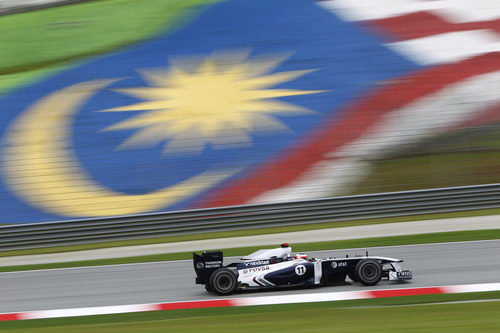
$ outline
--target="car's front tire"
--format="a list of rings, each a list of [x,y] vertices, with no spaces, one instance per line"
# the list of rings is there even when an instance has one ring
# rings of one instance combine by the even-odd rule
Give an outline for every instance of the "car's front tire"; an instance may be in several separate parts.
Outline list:
[[[358,281],[364,285],[369,286],[374,285],[378,283],[382,277],[382,273],[383,273],[381,264],[375,260],[371,259],[366,259],[359,261],[355,268],[355,275]]]
[[[237,281],[237,277],[236,273],[229,269],[225,268],[219,268],[210,276],[208,287],[214,292],[219,295],[229,295],[235,292],[237,288],[238,283]]]

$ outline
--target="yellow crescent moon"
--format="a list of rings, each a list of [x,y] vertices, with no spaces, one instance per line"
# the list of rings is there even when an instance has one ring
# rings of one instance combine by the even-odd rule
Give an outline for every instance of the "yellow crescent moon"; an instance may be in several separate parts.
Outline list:
[[[94,80],[73,85],[51,94],[35,103],[16,119],[7,132],[4,165],[5,178],[10,188],[28,203],[47,212],[70,217],[89,217],[133,214],[156,210],[200,192],[234,174],[238,170],[224,171],[210,170],[175,185],[142,195],[129,195],[113,191],[93,181],[82,168],[70,145],[71,122],[79,107],[95,93],[116,80]]]

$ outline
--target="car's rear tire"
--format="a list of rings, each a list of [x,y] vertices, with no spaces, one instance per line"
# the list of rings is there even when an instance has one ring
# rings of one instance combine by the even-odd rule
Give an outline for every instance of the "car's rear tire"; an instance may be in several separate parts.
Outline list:
[[[235,292],[237,288],[237,277],[236,273],[229,269],[225,268],[219,268],[210,276],[208,287],[214,292],[219,295],[229,295]]]
[[[380,263],[375,260],[371,259],[366,259],[359,261],[355,268],[355,276],[358,281],[364,285],[369,286],[374,285],[378,283],[382,277],[382,267]]]

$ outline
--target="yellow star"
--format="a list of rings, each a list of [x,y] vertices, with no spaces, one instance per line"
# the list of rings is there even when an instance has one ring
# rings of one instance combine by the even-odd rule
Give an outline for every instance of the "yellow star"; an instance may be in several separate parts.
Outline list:
[[[104,130],[120,130],[136,128],[140,129],[121,144],[119,148],[127,148],[153,146],[163,141],[168,140],[164,148],[164,153],[173,152],[200,151],[209,143],[215,148],[231,147],[242,144],[249,145],[252,141],[248,133],[255,131],[265,131],[288,130],[287,126],[271,114],[313,113],[312,110],[274,99],[281,97],[313,94],[324,92],[316,90],[268,89],[278,84],[298,78],[312,71],[308,70],[268,73],[286,59],[282,58],[249,59],[243,54],[210,57],[200,64],[179,66],[173,65],[166,70],[145,71],[141,73],[150,86],[117,90],[145,101],[135,104],[109,109],[102,111],[145,111],[140,114],[108,127]]]

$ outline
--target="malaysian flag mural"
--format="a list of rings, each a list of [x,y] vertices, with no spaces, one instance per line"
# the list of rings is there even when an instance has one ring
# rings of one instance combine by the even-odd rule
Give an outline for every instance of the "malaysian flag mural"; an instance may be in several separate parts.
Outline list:
[[[173,33],[165,32],[136,45],[86,61],[41,81],[19,89],[0,98],[1,166],[0,201],[4,224],[112,216],[185,209],[319,198],[345,194],[369,176],[377,159],[455,129],[498,120],[498,71],[500,65],[499,6],[492,1],[378,1],[232,0],[214,4]]]

